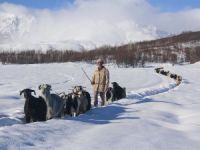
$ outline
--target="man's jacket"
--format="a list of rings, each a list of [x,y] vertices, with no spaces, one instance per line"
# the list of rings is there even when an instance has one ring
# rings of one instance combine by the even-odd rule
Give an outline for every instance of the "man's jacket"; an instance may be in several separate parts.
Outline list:
[[[94,73],[92,77],[93,89],[95,91],[102,92],[106,92],[107,88],[108,90],[109,82],[109,71],[104,67],[100,70],[97,68]]]

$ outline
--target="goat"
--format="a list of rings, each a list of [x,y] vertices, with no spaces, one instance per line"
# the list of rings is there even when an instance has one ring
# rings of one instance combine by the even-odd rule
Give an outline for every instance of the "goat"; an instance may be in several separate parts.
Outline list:
[[[87,98],[88,102],[88,105],[87,110],[90,110],[91,108],[91,97],[89,93],[90,92],[88,92],[84,90],[83,91],[83,95]]]
[[[167,76],[168,76],[170,72],[168,71],[161,70],[160,73],[161,74]]]
[[[38,98],[31,95],[32,91],[36,95],[35,91],[31,89],[25,89],[21,91],[20,90],[20,94],[21,96],[23,92],[24,94],[25,102],[24,107],[25,119],[26,123],[34,122],[39,121],[46,121],[46,117],[47,107],[45,102],[43,98],[42,97],[38,97]]]
[[[174,79],[176,82],[178,86],[181,82],[182,80],[182,77],[176,74],[170,74],[170,78]]]
[[[178,75],[176,79],[176,82],[178,86],[182,81],[182,77]]]
[[[91,109],[91,98],[90,94],[86,91],[84,90],[82,86],[75,86],[73,90],[73,92],[74,96],[78,96],[80,101],[82,102],[80,102],[80,106],[79,110],[80,109],[79,111],[83,113],[86,112],[86,111]]]
[[[176,80],[177,79],[177,75],[175,74],[170,74],[170,78],[172,78]]]
[[[181,83],[182,79],[182,77],[176,74],[173,74],[168,71],[164,71],[163,68],[164,67],[159,67],[161,68],[155,68],[156,73],[160,73],[161,74],[169,77],[175,80],[177,85],[179,85]]]
[[[161,68],[155,68],[156,73],[160,73],[161,70],[163,70],[163,67],[159,67]]]
[[[66,114],[72,116],[77,116],[79,114],[79,110],[80,104],[78,100],[78,99],[73,96],[73,93],[68,93],[70,94],[64,95],[61,97],[65,100],[64,109],[64,114]]]
[[[114,102],[112,101],[114,101],[113,98],[113,88],[111,87],[110,86],[106,92],[106,101]]]
[[[107,101],[111,101],[112,102],[126,97],[126,88],[123,88],[120,86],[119,85],[117,82],[112,82],[113,87],[109,87],[106,93],[106,99]]]
[[[62,98],[55,94],[51,94],[50,92],[51,88],[51,85],[45,84],[41,84],[43,85],[39,85],[39,89],[41,92],[41,97],[43,97],[47,105],[47,119],[50,119],[58,117],[60,118],[61,117],[64,115],[64,102]]]
[[[64,94],[63,99],[65,99],[65,113],[72,116],[77,116],[82,113],[84,113],[89,110],[91,109],[91,99],[90,95],[87,91],[83,90],[83,87],[81,86],[75,86],[72,91],[72,93],[67,94],[69,95],[65,95]]]

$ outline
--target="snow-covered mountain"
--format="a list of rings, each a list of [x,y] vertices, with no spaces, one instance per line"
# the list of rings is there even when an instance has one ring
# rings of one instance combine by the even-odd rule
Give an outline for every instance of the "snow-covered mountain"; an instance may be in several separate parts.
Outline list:
[[[71,50],[83,50],[84,48],[80,42],[70,40],[68,41],[51,41],[47,42],[44,38],[44,41],[37,42],[33,41],[31,42],[28,40],[26,40],[26,37],[31,37],[31,29],[36,22],[36,19],[32,16],[18,16],[13,14],[9,14],[3,13],[5,14],[0,14],[0,47],[1,49],[10,50],[10,49],[15,50],[34,49],[40,49],[45,50],[53,48],[58,49],[66,49],[66,48]],[[93,45],[89,43],[85,43],[88,47],[93,46]]]
[[[74,36],[77,32],[72,31],[80,27],[74,27],[66,26],[66,29],[61,30],[59,29],[53,28],[50,30],[45,31],[40,27],[45,28],[44,25],[40,25],[40,20],[37,18],[29,14],[25,15],[17,15],[5,13],[0,13],[0,50],[24,50],[31,49],[42,50],[44,51],[48,49],[51,49],[66,50],[64,49],[80,51],[84,50],[88,50],[105,45],[119,45],[127,43],[133,41],[131,42],[146,40],[150,40],[162,37],[167,35],[167,32],[159,31],[156,27],[150,26],[139,25],[131,21],[126,21],[116,24],[106,24],[106,22],[100,22],[96,24],[100,26],[105,26],[111,29],[95,34],[96,33],[89,33],[86,35],[80,31],[80,35]],[[90,25],[95,27],[95,24]],[[74,35],[69,37],[69,34]],[[60,36],[61,34],[67,36]],[[54,34],[58,32],[58,35]]]
[[[4,14],[0,14],[0,44],[4,44],[9,43],[16,42],[22,38],[25,34],[28,34],[31,28],[31,26],[34,20],[34,17],[32,16],[17,16],[13,14],[2,13]]]

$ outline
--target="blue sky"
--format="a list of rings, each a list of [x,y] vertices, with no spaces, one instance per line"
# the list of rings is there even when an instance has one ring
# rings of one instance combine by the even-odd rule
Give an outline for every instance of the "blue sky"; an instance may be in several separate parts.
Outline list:
[[[147,0],[150,4],[159,9],[163,12],[174,12],[182,10],[190,9],[191,8],[200,8],[200,0]],[[28,7],[35,8],[39,8],[39,9],[43,8],[54,9],[58,9],[62,7],[67,5],[68,4],[73,3],[74,0],[0,0],[0,3],[4,2],[8,2],[11,3],[24,5]]]
[[[152,5],[160,9],[161,11],[166,12],[166,11],[169,12],[174,12],[178,11],[183,10],[194,8],[200,8],[200,0],[148,0]]]
[[[0,3],[6,2],[10,3],[23,5],[31,8],[36,8],[41,9],[45,8],[52,9],[58,9],[62,7],[67,5],[68,4],[73,3],[74,0],[0,0]]]

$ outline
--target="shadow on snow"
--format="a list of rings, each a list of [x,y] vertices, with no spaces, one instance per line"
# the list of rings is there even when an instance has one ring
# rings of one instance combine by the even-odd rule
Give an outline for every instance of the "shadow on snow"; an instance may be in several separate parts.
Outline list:
[[[120,116],[125,112],[127,113],[133,112],[137,112],[135,111],[129,111],[129,112],[123,107],[116,104],[115,105],[111,105],[104,107],[103,107],[92,109],[86,113],[77,117],[65,117],[66,120],[71,120],[84,122],[88,123],[97,124],[107,124],[113,122],[111,121],[115,121],[125,119],[141,119],[138,117],[124,117]]]

